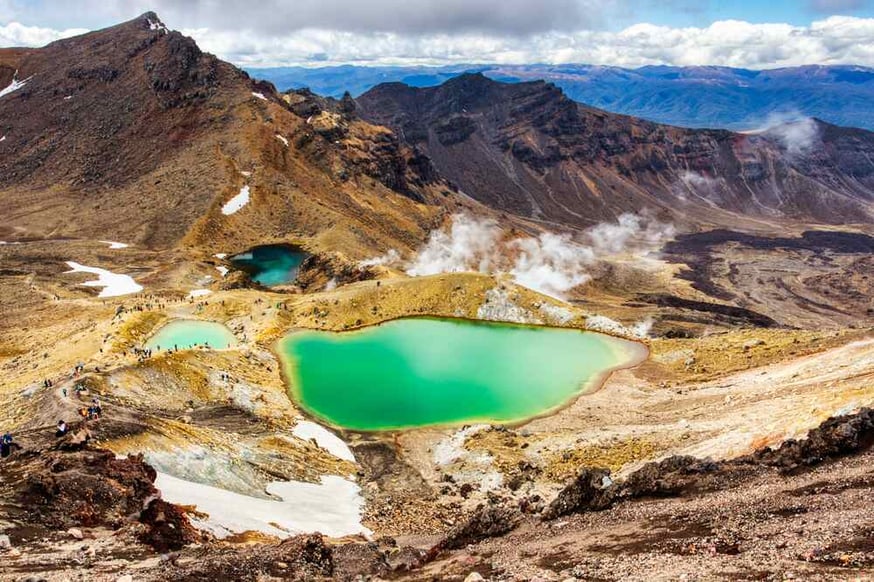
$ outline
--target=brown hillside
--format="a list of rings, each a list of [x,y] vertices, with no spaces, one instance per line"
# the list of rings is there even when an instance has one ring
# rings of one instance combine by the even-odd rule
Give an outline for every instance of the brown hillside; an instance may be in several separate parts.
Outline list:
[[[387,130],[354,120],[341,132],[321,131],[293,112],[269,84],[254,82],[242,71],[201,51],[191,39],[167,30],[153,12],[125,23],[32,50],[0,49],[0,80],[29,80],[0,99],[0,189],[0,238],[44,238],[64,236],[117,239],[163,249],[183,242],[228,250],[267,240],[302,239],[317,248],[343,242],[345,251],[354,255],[389,246],[404,248],[418,244],[443,209],[426,203],[436,196],[444,204],[443,187],[434,176],[421,176],[407,163],[412,157]],[[225,216],[220,208],[246,184],[250,187],[250,203],[233,215]]]
[[[392,127],[406,142],[422,148],[442,174],[479,202],[540,220],[579,227],[615,217],[618,213],[650,209],[688,226],[722,224],[737,227],[740,216],[751,229],[791,220],[836,223],[874,221],[874,170],[869,161],[874,153],[874,134],[811,121],[809,127],[789,126],[779,130],[791,139],[778,139],[777,132],[761,135],[743,135],[726,131],[681,129],[594,109],[570,100],[554,85],[542,82],[504,84],[473,73],[453,79],[438,87],[417,89],[396,82],[377,86],[357,99],[361,115],[370,121]],[[808,148],[797,147],[806,130],[815,135]]]

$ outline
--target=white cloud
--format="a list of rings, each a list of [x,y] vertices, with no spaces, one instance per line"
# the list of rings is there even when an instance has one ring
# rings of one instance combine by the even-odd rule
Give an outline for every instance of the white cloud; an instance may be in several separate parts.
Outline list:
[[[832,16],[801,26],[779,23],[755,24],[739,20],[721,20],[704,27],[672,27],[641,23],[619,30],[605,30],[605,25],[628,21],[639,3],[628,0],[477,0],[374,0],[366,3],[355,0],[301,0],[294,3],[272,0],[257,3],[241,0],[82,0],[72,12],[67,2],[44,0],[36,4],[21,0],[0,0],[0,30],[0,46],[38,46],[83,30],[61,28],[72,24],[98,28],[154,8],[167,25],[195,38],[202,48],[241,66],[318,65],[349,63],[369,65],[410,64],[430,65],[460,63],[509,64],[540,63],[581,63],[633,67],[652,64],[691,65],[717,65],[752,68],[768,68],[809,64],[854,64],[874,66],[874,18]],[[819,10],[850,10],[862,0],[811,0]],[[665,10],[678,10],[690,3],[668,0]],[[26,26],[18,22],[38,23],[42,26]]]
[[[62,30],[56,30],[49,28],[34,26],[25,26],[15,21],[5,25],[0,25],[0,46],[20,46],[27,47],[42,46],[59,39],[73,36],[87,32],[87,29],[78,29],[74,28]]]
[[[409,35],[392,32],[349,32],[321,29],[303,29],[288,35],[272,36],[242,30],[230,31],[195,29],[182,31],[196,38],[204,49],[244,66],[275,66],[291,64],[323,65],[343,63],[370,64],[406,64],[495,63],[500,64],[545,63],[549,64],[580,63],[633,67],[654,64],[689,65],[717,65],[750,68],[767,68],[808,64],[854,64],[874,66],[874,19],[843,16],[833,16],[805,27],[786,24],[755,24],[734,20],[718,21],[705,28],[673,28],[648,24],[636,24],[618,32],[583,30],[575,32],[551,31],[522,37],[477,33]]]

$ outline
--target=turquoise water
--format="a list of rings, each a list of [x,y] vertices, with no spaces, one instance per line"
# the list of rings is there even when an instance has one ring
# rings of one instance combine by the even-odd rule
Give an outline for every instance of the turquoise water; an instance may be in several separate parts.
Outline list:
[[[247,252],[231,257],[230,262],[239,269],[247,272],[254,281],[266,286],[273,286],[293,282],[296,278],[301,264],[309,255],[293,247],[285,245],[267,245],[256,247]]]
[[[237,345],[237,340],[231,331],[222,324],[215,322],[195,320],[174,320],[161,327],[145,344],[146,348],[155,350],[180,349],[187,349],[197,346],[207,346],[214,349],[223,349]]]
[[[278,349],[293,396],[310,413],[336,426],[358,430],[382,430],[475,422],[514,422],[537,416],[566,404],[585,389],[596,386],[610,370],[635,364],[645,358],[646,349],[640,344],[597,333],[574,330],[450,320],[414,318],[398,320],[352,332],[338,333],[315,331],[293,332],[278,342]]]

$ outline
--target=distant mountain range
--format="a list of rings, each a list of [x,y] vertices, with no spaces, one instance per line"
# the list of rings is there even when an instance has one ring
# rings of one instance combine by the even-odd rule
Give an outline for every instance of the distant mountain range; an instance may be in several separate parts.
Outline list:
[[[247,70],[252,76],[270,81],[281,90],[306,87],[321,95],[340,97],[347,90],[355,97],[383,82],[400,82],[415,87],[430,87],[467,72],[479,72],[492,79],[510,83],[543,79],[553,83],[573,100],[599,108],[667,124],[696,128],[757,129],[800,117],[814,117],[836,125],[874,129],[874,69],[854,66],[808,66],[761,71],[716,67],[684,67],[652,66],[635,69],[580,65],[517,65],[513,66],[458,65],[443,67],[375,67],[341,66],[318,68],[285,67]]]

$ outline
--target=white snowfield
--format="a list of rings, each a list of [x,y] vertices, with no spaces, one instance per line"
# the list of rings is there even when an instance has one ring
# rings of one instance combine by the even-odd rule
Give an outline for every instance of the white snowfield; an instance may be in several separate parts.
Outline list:
[[[209,515],[205,520],[192,519],[192,523],[198,528],[210,531],[219,538],[248,531],[256,531],[283,538],[298,534],[318,532],[331,537],[339,537],[361,533],[369,536],[371,532],[361,524],[362,499],[357,485],[338,476],[322,476],[320,484],[297,482],[272,482],[267,487],[267,492],[281,499],[261,499],[194,482],[184,480],[159,472],[155,484],[166,501],[182,505],[195,505],[198,511]]]
[[[6,87],[0,91],[0,98],[19,89],[25,85],[32,77],[19,81],[17,78],[17,72],[13,79],[11,83]]]
[[[283,136],[279,134],[276,134],[276,138],[282,142],[287,148],[289,144],[289,143],[288,139]]]
[[[208,289],[196,289],[189,292],[188,297],[191,298],[196,298],[206,296],[212,293],[212,291]]]
[[[257,98],[263,100],[267,101],[268,99],[262,93],[258,92],[252,92],[252,95]]]
[[[105,240],[101,240],[100,243],[108,244],[110,249],[121,249],[128,248],[129,244],[112,241]]]
[[[334,456],[341,459],[355,462],[354,455],[345,442],[327,429],[316,423],[304,420],[299,420],[292,430],[292,434],[296,437],[306,440],[313,439],[319,447],[324,449]]]
[[[72,269],[66,273],[83,272],[93,274],[98,276],[97,280],[87,282],[82,284],[85,286],[94,287],[104,287],[97,297],[103,298],[120,296],[139,292],[143,290],[142,286],[136,283],[134,279],[129,275],[117,274],[104,269],[85,266],[72,261],[66,261],[67,265]]]
[[[223,206],[222,211],[223,215],[231,215],[237,212],[245,206],[250,201],[250,193],[249,186],[245,185],[241,189],[239,193],[233,197]]]

